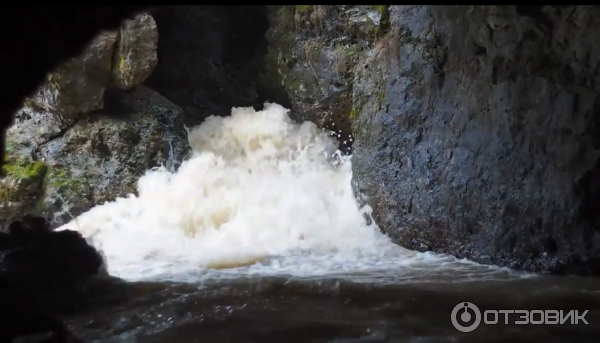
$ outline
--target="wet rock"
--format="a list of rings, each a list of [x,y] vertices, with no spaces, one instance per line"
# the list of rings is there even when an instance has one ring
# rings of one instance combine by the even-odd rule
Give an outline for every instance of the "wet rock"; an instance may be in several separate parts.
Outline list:
[[[142,84],[155,68],[157,64],[157,49],[159,37],[155,19],[149,14],[140,14],[132,20],[128,20],[124,22],[119,33],[118,41],[114,55],[113,68],[114,85],[123,88],[128,88],[132,86]]]
[[[0,180],[0,228],[5,228],[10,221],[29,211],[55,219],[57,226],[98,203],[134,192],[136,179],[148,169],[161,164],[175,168],[187,152],[187,135],[180,119],[181,110],[156,93],[144,88],[121,94],[118,88],[130,88],[144,81],[156,65],[157,31],[155,20],[148,14],[140,14],[131,20],[125,21],[119,31],[100,33],[81,55],[59,66],[17,113],[15,123],[7,133],[6,166],[2,169],[6,176]],[[70,156],[74,152],[85,156]],[[130,118],[122,120],[116,117]]]
[[[52,232],[43,217],[24,216],[23,220],[10,223],[9,233],[0,233],[0,342],[10,342],[14,338],[22,336],[45,335],[58,342],[72,341],[65,325],[59,320],[46,313],[60,313],[64,308],[77,307],[77,296],[72,296],[78,284],[97,274],[102,264],[102,258],[94,248],[88,244],[79,233],[71,231]]]
[[[9,153],[3,168],[6,176],[0,180],[0,218],[10,218],[25,209],[31,208],[35,207],[37,200],[43,193],[43,181],[47,171],[47,165],[40,161],[36,161],[26,155],[20,155],[16,153],[11,153],[11,146],[9,145]]]
[[[148,5],[124,5],[115,7],[97,6],[87,6],[79,8],[76,16],[62,8],[41,6],[36,8],[18,7],[13,7],[7,15],[12,19],[6,21],[3,30],[4,37],[2,38],[4,51],[1,64],[3,79],[11,84],[3,89],[3,99],[0,103],[0,156],[5,154],[5,132],[12,124],[15,112],[21,107],[24,100],[37,90],[39,84],[43,82],[47,74],[55,69],[58,65],[79,54],[97,34],[101,30],[107,29],[111,30],[119,27],[121,20],[130,18],[140,11],[148,9]],[[14,23],[35,23],[35,25],[14,25]],[[0,158],[0,175],[4,161]]]
[[[64,126],[76,119],[72,117],[79,114],[102,108],[104,91],[109,82],[112,62],[113,49],[118,34],[114,32],[103,32],[95,38],[93,42],[85,49],[81,55],[61,65],[53,72],[48,74],[46,82],[41,86],[33,97],[25,103],[33,107],[50,111],[65,121]]]
[[[32,115],[21,119],[9,130],[10,144],[9,161],[18,161],[19,165],[13,168],[10,162],[5,168],[9,173],[14,170],[15,178],[21,182],[12,182],[10,176],[1,181],[0,190],[9,189],[0,195],[11,202],[3,202],[0,219],[8,221],[30,211],[54,219],[54,225],[60,225],[97,204],[136,192],[137,180],[149,169],[162,165],[173,170],[186,158],[189,151],[186,132],[181,117],[181,109],[150,89],[140,86],[131,91],[111,90],[106,93],[106,108],[100,112],[84,115],[67,129],[43,141],[36,133],[49,129],[51,122],[43,122],[44,115],[34,110]],[[120,113],[121,119],[114,118],[114,113]]]
[[[600,28],[598,8],[588,6],[399,6],[390,6],[391,32],[378,43],[356,67],[353,94],[355,119],[351,125],[355,136],[354,167],[356,188],[365,194],[365,201],[374,206],[377,221],[396,242],[408,248],[417,249],[421,247],[482,262],[542,271],[558,271],[566,273],[600,273],[597,261],[600,256],[597,176],[599,166],[598,123],[599,103],[598,44],[592,37]]]
[[[105,90],[110,86],[129,87],[140,84],[147,78],[156,65],[156,52],[158,40],[158,32],[153,18],[148,14],[137,15],[134,19],[125,21],[119,31],[107,31],[99,33],[95,38],[81,54],[60,65],[57,69],[47,75],[46,80],[32,97],[25,101],[26,106],[37,110],[50,112],[59,122],[61,130],[67,128],[83,114],[103,108],[103,98]]]
[[[350,122],[352,106],[353,69],[361,57],[389,27],[387,6],[308,5],[274,6],[270,11],[271,27],[268,33],[269,41],[269,53],[267,62],[274,79],[282,85],[291,101],[294,118],[301,121],[309,120],[330,131],[342,143],[342,147],[350,149],[352,142]]]
[[[10,224],[8,233],[0,233],[0,279],[12,289],[29,294],[29,296],[42,294],[47,292],[65,289],[88,277],[98,274],[103,262],[100,254],[77,232],[68,230],[56,232],[51,231],[45,218],[26,215],[22,221],[15,221]]]

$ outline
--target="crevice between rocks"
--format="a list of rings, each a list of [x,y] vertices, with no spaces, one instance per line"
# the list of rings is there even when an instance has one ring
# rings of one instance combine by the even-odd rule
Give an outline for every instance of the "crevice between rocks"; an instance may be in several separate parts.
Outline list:
[[[209,115],[226,116],[230,114],[232,107],[253,107],[259,111],[265,102],[274,102],[291,109],[291,102],[284,88],[272,79],[267,62],[268,44],[266,34],[270,26],[267,5],[255,6],[169,6],[154,15],[159,32],[158,65],[145,84],[185,110],[185,124],[190,127],[200,125]]]

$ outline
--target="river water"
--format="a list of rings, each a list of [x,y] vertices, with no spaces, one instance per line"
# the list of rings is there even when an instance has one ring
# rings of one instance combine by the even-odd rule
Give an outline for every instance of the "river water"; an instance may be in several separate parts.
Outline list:
[[[538,276],[431,253],[417,253],[393,244],[370,219],[370,207],[359,207],[351,187],[352,172],[351,159],[336,152],[337,141],[311,123],[298,124],[290,120],[285,109],[274,103],[257,112],[250,108],[234,108],[229,118],[210,117],[200,126],[189,131],[189,141],[195,155],[174,172],[161,168],[150,171],[138,181],[138,195],[97,206],[61,228],[81,231],[105,256],[109,273],[130,283],[97,289],[96,297],[109,299],[119,288],[120,296],[127,295],[127,301],[68,319],[74,330],[89,341],[112,342],[500,342],[508,341],[573,342],[596,341],[600,338],[599,297],[600,282],[591,278]],[[589,310],[585,317],[590,325],[492,325],[483,323],[473,332],[461,333],[452,326],[451,315],[454,306],[470,301],[481,309],[516,309]],[[519,316],[510,315],[511,324]]]

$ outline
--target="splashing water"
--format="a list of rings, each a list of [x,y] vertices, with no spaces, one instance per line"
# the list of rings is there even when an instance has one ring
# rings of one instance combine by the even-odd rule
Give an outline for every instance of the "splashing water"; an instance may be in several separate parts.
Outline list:
[[[139,194],[97,206],[61,228],[79,231],[106,255],[109,273],[129,280],[156,279],[196,280],[220,269],[232,274],[316,276],[335,274],[409,269],[420,270],[419,266],[428,265],[443,269],[444,264],[475,265],[468,262],[433,254],[415,253],[394,244],[374,224],[368,225],[363,217],[369,214],[369,207],[359,208],[351,187],[351,161],[336,151],[335,141],[309,121],[299,125],[288,118],[287,110],[277,104],[266,104],[264,110],[256,112],[251,108],[234,108],[230,117],[210,117],[200,126],[189,132],[189,139],[194,155],[174,173],[163,168],[147,172],[138,182]]]

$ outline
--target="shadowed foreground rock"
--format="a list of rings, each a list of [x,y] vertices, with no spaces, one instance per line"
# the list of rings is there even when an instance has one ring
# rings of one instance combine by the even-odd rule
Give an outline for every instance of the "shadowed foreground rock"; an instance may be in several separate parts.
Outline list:
[[[101,256],[78,232],[68,231],[54,232],[50,230],[44,218],[25,216],[23,220],[11,223],[9,233],[0,233],[0,342],[10,342],[12,338],[23,335],[43,334],[51,330],[55,336],[51,342],[63,342],[69,334],[63,324],[46,313],[61,313],[75,309],[81,306],[78,288],[90,277],[98,274],[104,261]]]

